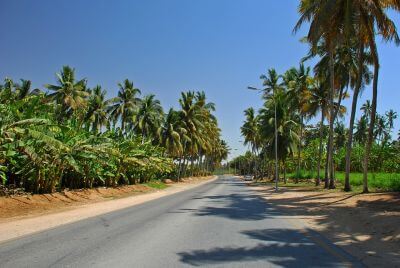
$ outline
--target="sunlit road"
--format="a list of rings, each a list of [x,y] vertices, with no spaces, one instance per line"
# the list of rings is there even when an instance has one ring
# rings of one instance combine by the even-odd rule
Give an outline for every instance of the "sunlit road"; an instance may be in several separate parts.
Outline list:
[[[229,177],[222,177],[215,181],[190,190],[165,197],[132,207],[64,226],[0,245],[0,267],[174,267],[198,266],[239,267],[342,267],[346,265],[337,253],[343,254],[340,250],[327,242],[322,245],[301,230],[296,229],[281,212],[275,210],[262,200],[244,183],[237,179]]]

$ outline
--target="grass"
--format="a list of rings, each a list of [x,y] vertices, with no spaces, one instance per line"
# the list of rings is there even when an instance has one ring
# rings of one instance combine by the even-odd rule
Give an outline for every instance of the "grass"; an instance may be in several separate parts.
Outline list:
[[[378,172],[376,173],[369,173],[368,178],[368,185],[371,190],[396,191],[400,191],[400,173],[388,173]],[[315,177],[316,177],[316,173],[312,171],[307,171],[301,170],[298,177],[295,173],[290,173],[286,176],[291,179],[299,178],[301,181],[306,180],[310,180],[310,185]],[[363,173],[350,173],[350,183],[355,190],[361,189],[363,184]],[[345,172],[336,172],[336,179],[339,184],[344,184],[345,176]]]
[[[212,174],[215,175],[222,175],[232,173],[234,172],[234,169],[228,170],[230,169],[224,168],[218,168],[217,170],[216,168]]]
[[[144,184],[145,185],[151,188],[161,190],[166,188],[169,187],[168,185],[160,181],[156,180],[153,180],[149,182]]]

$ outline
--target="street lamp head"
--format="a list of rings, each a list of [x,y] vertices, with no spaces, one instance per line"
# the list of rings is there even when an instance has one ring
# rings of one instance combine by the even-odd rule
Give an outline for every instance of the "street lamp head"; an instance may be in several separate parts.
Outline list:
[[[260,91],[261,89],[255,87],[249,86],[248,85],[247,89]]]

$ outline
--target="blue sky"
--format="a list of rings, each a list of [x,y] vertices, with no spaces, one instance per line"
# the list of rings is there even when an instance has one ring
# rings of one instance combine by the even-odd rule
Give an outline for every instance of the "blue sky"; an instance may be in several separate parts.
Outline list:
[[[290,0],[271,1],[259,0],[180,0],[112,1],[98,0],[86,1],[72,0],[68,1],[44,0],[2,0],[0,4],[0,78],[9,77],[16,79],[23,78],[32,80],[34,86],[40,87],[55,80],[55,73],[64,65],[75,67],[79,78],[87,77],[90,87],[99,84],[108,90],[110,97],[117,92],[117,82],[129,77],[144,94],[155,93],[167,111],[170,106],[177,107],[180,92],[186,90],[205,90],[209,100],[217,104],[217,115],[224,138],[233,150],[234,155],[244,151],[239,130],[243,120],[243,110],[251,106],[258,108],[262,104],[258,93],[245,89],[249,85],[260,86],[259,76],[272,66],[281,72],[297,64],[307,51],[307,46],[299,42],[306,29],[293,36],[292,30],[298,18],[297,9],[298,1]],[[379,88],[378,111],[382,112],[392,108],[400,114],[398,81],[400,66],[400,49],[391,44],[383,44],[379,46],[381,65]],[[371,95],[368,87],[362,96],[361,103]],[[399,26],[400,16],[394,14],[395,21]],[[397,130],[400,125],[398,119],[395,125]]]

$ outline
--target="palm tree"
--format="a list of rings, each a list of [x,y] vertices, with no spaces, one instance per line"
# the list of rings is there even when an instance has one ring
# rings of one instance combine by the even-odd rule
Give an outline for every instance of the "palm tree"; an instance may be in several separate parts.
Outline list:
[[[180,114],[176,111],[171,108],[166,115],[164,121],[162,125],[158,130],[158,134],[160,142],[160,145],[164,147],[169,156],[176,158],[182,155],[183,151],[183,146],[181,140],[181,136],[187,131],[181,127]]]
[[[268,75],[261,75],[260,78],[263,82],[263,87],[261,90],[263,93],[263,100],[267,100],[275,98],[275,93],[279,91],[283,90],[281,85],[279,82],[280,77],[274,68],[268,70]],[[275,106],[274,113],[274,129],[275,127],[274,135],[275,143],[274,147],[275,153],[275,172],[276,190],[278,190],[279,171],[278,154],[278,138],[277,111],[276,102],[274,101]],[[259,90],[253,87],[249,87],[248,89]],[[261,138],[264,139],[264,137]]]
[[[61,72],[56,74],[57,78],[57,85],[53,85],[49,84],[45,85],[46,88],[54,92],[48,95],[50,99],[54,100],[56,104],[60,105],[60,109],[58,115],[58,119],[61,123],[65,118],[68,118],[73,112],[86,107],[87,103],[86,97],[89,95],[86,91],[86,79],[82,79],[76,82],[75,75],[75,69],[68,66],[63,66]]]
[[[88,110],[85,117],[85,121],[92,125],[92,131],[95,133],[100,133],[102,126],[108,125],[109,123],[107,109],[108,102],[105,101],[106,91],[102,90],[101,86],[97,85],[93,90],[89,90],[88,106]]]
[[[300,128],[299,127],[300,135],[299,133],[300,141],[298,145],[297,168],[297,175],[301,174],[300,173],[301,165],[301,155],[303,135],[304,118],[306,115],[305,111],[302,108],[303,103],[308,100],[303,97],[309,89],[311,82],[310,71],[310,67],[305,67],[303,63],[300,63],[299,69],[295,69],[294,76],[294,80],[290,81],[287,86],[288,90],[288,94],[291,105],[295,110],[299,118],[299,122]],[[298,183],[298,178],[296,178],[296,183]]]
[[[133,123],[133,129],[137,132],[135,133],[140,133],[142,139],[142,143],[144,143],[145,139],[150,137],[155,138],[157,137],[157,131],[161,124],[163,120],[163,110],[161,104],[159,100],[155,99],[155,95],[151,94],[146,96],[142,99],[137,112],[133,116],[132,125]]]
[[[250,145],[253,153],[256,151],[260,144],[259,145],[260,141],[259,133],[258,129],[259,119],[255,112],[254,108],[251,107],[247,109],[244,112],[246,118],[241,128],[241,133],[244,138],[244,144],[246,145]]]
[[[345,173],[345,182],[344,191],[351,191],[350,179],[351,163],[351,157],[353,138],[354,126],[358,99],[360,91],[368,84],[370,83],[371,77],[372,75],[369,70],[368,65],[371,64],[371,54],[365,51],[365,45],[366,45],[363,41],[362,35],[364,31],[363,31],[361,27],[358,31],[359,36],[355,46],[359,47],[358,48],[355,56],[354,56],[356,64],[354,64],[356,70],[353,74],[353,82],[352,86],[353,90],[353,97],[352,102],[350,119],[348,136],[347,140],[345,162],[346,160]]]
[[[365,143],[367,139],[368,121],[366,117],[367,116],[362,116],[359,120],[356,125],[356,130],[354,134],[354,140],[360,144],[365,144]]]
[[[114,125],[119,119],[121,122],[121,130],[126,132],[126,125],[132,117],[137,110],[140,102],[140,99],[136,96],[142,92],[139,89],[134,87],[133,83],[126,78],[123,83],[118,83],[119,89],[118,96],[110,100],[110,105],[108,109],[111,117],[114,121]]]
[[[320,185],[321,176],[320,174],[323,149],[323,133],[325,117],[329,114],[327,114],[328,100],[328,91],[329,89],[325,82],[325,79],[320,79],[316,78],[314,81],[313,86],[310,87],[309,91],[304,92],[304,97],[307,101],[303,103],[302,108],[307,114],[310,117],[314,117],[317,113],[321,113],[321,117],[319,125],[319,149],[318,158],[317,171],[316,186]]]
[[[298,129],[298,125],[293,119],[294,115],[292,111],[286,107],[289,100],[289,95],[281,88],[275,92],[274,97],[269,97],[266,101],[263,108],[259,111],[260,117],[260,131],[263,143],[264,154],[268,155],[272,158],[274,154],[280,162],[282,162],[284,176],[284,180],[286,183],[286,160],[288,156],[292,155],[297,151],[299,139],[297,133]],[[276,125],[276,131],[274,130]]]
[[[332,159],[333,161],[333,147],[334,117],[334,96],[336,95],[335,78],[335,70],[334,66],[335,50],[336,49],[340,33],[341,32],[337,30],[340,25],[341,12],[340,5],[334,0],[319,0],[315,1],[301,0],[299,7],[299,12],[301,15],[294,29],[295,32],[299,30],[303,23],[308,22],[310,23],[309,31],[307,37],[307,39],[312,46],[312,49],[316,49],[317,45],[323,42],[328,53],[329,61],[329,75],[330,81],[329,102],[330,118],[329,122],[328,151],[328,163],[330,166],[329,170],[330,182],[329,188],[335,188],[333,175]]]
[[[377,1],[359,0],[357,3],[360,16],[359,22],[363,24],[360,28],[365,29],[366,43],[367,41],[372,56],[374,68],[373,77],[373,86],[371,116],[369,124],[367,141],[365,147],[365,151],[363,165],[363,192],[368,193],[368,164],[373,137],[373,132],[375,123],[377,103],[378,83],[379,72],[380,66],[378,52],[375,39],[377,30],[385,41],[395,41],[396,45],[400,44],[400,39],[397,33],[395,23],[387,16],[387,10],[389,9],[400,10],[400,1],[384,0]]]
[[[372,110],[372,108],[370,100],[367,100],[361,107],[360,109],[363,113],[363,115],[367,121],[368,122],[370,121]]]
[[[199,134],[199,129],[203,126],[202,119],[203,118],[202,113],[199,108],[195,101],[195,92],[191,91],[186,92],[182,92],[179,101],[181,108],[180,114],[182,123],[186,131],[185,136],[183,140],[183,149],[184,153],[182,158],[183,162],[179,173],[183,175],[186,171],[188,162],[188,157],[193,160],[197,152],[198,146],[197,148],[198,143],[196,141],[200,141]]]
[[[397,119],[397,112],[393,111],[395,110],[390,109],[387,113],[386,111],[386,115],[388,122],[388,127],[391,129],[393,129],[394,125],[394,120]]]
[[[16,97],[17,100],[21,100],[29,96],[30,95],[36,95],[40,93],[40,90],[38,89],[31,90],[31,82],[30,80],[20,79],[21,83],[15,85],[15,89]]]

